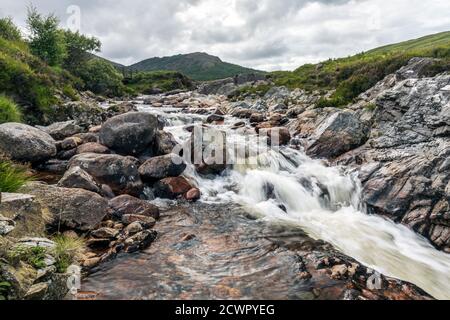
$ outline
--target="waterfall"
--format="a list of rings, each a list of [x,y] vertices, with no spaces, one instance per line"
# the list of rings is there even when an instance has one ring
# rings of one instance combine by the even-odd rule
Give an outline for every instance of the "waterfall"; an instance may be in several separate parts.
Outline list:
[[[272,223],[282,223],[301,228],[313,238],[327,241],[343,253],[350,256],[369,267],[385,275],[414,283],[435,297],[442,299],[450,299],[450,255],[435,249],[427,240],[406,227],[379,216],[367,214],[361,201],[361,188],[355,174],[345,172],[344,168],[326,166],[322,161],[309,158],[302,151],[282,146],[279,150],[271,150],[258,156],[253,164],[243,164],[235,165],[223,174],[212,179],[205,178],[197,174],[192,166],[188,167],[184,175],[197,183],[202,193],[202,201],[223,203],[232,202],[240,204],[260,218]],[[182,128],[191,117],[184,114],[165,113],[158,109],[142,107],[145,111],[156,112],[165,117],[167,126],[165,130],[171,132],[179,142],[185,141],[191,135]],[[228,141],[235,145],[244,145],[244,135],[247,143],[251,148],[257,147],[258,139],[244,130],[231,130],[232,124],[240,120],[228,117],[220,129],[226,131]],[[198,120],[199,115],[192,115]]]

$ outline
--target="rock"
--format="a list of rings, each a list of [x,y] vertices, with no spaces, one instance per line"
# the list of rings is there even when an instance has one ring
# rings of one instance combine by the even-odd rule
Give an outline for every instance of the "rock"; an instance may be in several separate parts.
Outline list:
[[[24,124],[14,123],[5,123],[0,125],[0,152],[10,157],[11,159],[22,162],[30,162],[35,163],[44,161],[56,155],[57,152],[54,139],[45,132]]]
[[[98,143],[94,142],[89,142],[91,143],[87,143],[83,144],[77,148],[76,153],[79,154],[87,153],[104,154],[111,154],[111,151],[106,147]]]
[[[174,177],[172,178],[166,178],[159,181],[154,185],[154,192],[157,197],[171,199],[175,199],[185,194],[194,187],[183,177]]]
[[[125,233],[131,236],[144,230],[143,226],[142,226],[141,222],[137,221],[128,225],[125,229]]]
[[[208,116],[206,120],[207,123],[222,122],[226,119],[225,118],[223,115],[213,114],[209,116]]]
[[[31,287],[35,281],[37,277],[37,271],[33,267],[21,261],[14,267],[4,263],[0,263],[0,274],[2,281],[8,282],[11,286],[8,293],[8,298],[11,300],[19,300],[23,298]]]
[[[108,198],[106,199],[111,199],[115,197],[115,195],[113,191],[110,186],[106,185],[107,184],[102,184],[100,188],[100,193],[102,196]]]
[[[0,217],[0,236],[5,236],[9,234],[10,232],[14,230],[15,226],[15,222],[12,220],[2,216],[1,214]]]
[[[79,167],[76,166],[69,169],[64,175],[58,183],[58,187],[73,188],[78,188],[90,191],[97,193],[100,193],[100,188],[91,175],[90,175],[85,171]]]
[[[154,147],[154,155],[158,156],[165,155],[172,153],[175,148],[178,144],[174,137],[171,133],[163,131],[164,130],[158,130],[156,133]]]
[[[72,157],[76,155],[76,150],[75,148],[71,150],[63,151],[59,152],[57,155],[58,160],[68,160],[72,158]]]
[[[110,211],[113,216],[119,219],[123,216],[129,214],[134,214],[144,216],[152,217],[158,220],[159,216],[159,209],[147,201],[141,200],[127,195],[123,195],[110,200],[109,203]]]
[[[10,237],[19,238],[25,236],[41,236],[45,234],[45,230],[46,218],[43,212],[40,204],[34,196],[29,194],[11,193],[2,193],[2,200],[0,204],[0,215],[14,222],[14,228],[8,232]]]
[[[129,225],[133,223],[138,222],[143,226],[145,226],[145,228],[151,228],[156,224],[156,220],[150,216],[146,216],[134,214],[126,214],[122,216],[122,223],[125,225]]]
[[[237,108],[233,110],[232,115],[232,116],[243,119],[249,119],[255,112],[254,110],[250,109]]]
[[[345,111],[336,113],[329,118],[315,131],[311,140],[306,149],[307,154],[315,157],[324,158],[331,158],[336,157],[363,144],[367,141],[369,132],[368,128],[351,113]]]
[[[58,150],[70,150],[76,148],[81,144],[83,143],[82,139],[78,137],[68,137],[61,141],[56,142],[57,151]]]
[[[92,133],[88,132],[90,133],[81,133],[74,136],[81,139],[83,144],[92,143],[97,143],[99,142],[99,138],[98,133]]]
[[[54,159],[52,159],[38,165],[37,168],[40,172],[44,172],[51,173],[59,175],[63,175],[67,169],[68,164],[68,160]]]
[[[228,154],[226,140],[226,133],[222,131],[212,128],[196,127],[192,133],[190,139],[187,143],[188,151],[184,153],[185,160],[191,161],[195,166],[197,172],[203,175],[213,175],[220,174],[230,166],[227,163],[229,155]]]
[[[109,107],[107,110],[107,111],[112,113],[113,114],[122,114],[130,112],[136,112],[137,110],[137,106],[134,104],[130,102],[123,102]]]
[[[48,283],[44,282],[43,282],[32,285],[25,295],[24,298],[26,300],[43,300],[48,291],[49,287]]]
[[[289,108],[283,103],[276,103],[278,104],[271,105],[268,110],[270,112],[282,112],[287,110]]]
[[[100,133],[100,143],[121,154],[128,155],[138,155],[154,143],[155,134],[158,129],[158,122],[157,117],[148,113],[133,112],[117,116],[110,119],[103,124]]]
[[[201,193],[199,189],[197,188],[192,188],[186,193],[185,198],[186,200],[191,201],[195,201],[201,198]]]
[[[63,122],[58,122],[54,123],[49,126],[45,127],[40,127],[40,129],[48,133],[53,139],[58,140],[63,140],[76,134],[81,133],[83,129],[74,122],[76,121],[67,121]]]
[[[95,193],[81,189],[74,189],[64,188],[37,183],[29,183],[23,189],[31,194],[35,195],[42,207],[49,215],[50,225],[56,228],[60,228],[74,229],[82,231],[89,231],[96,227],[104,218],[108,212],[108,201]]]
[[[274,146],[279,146],[286,145],[290,142],[291,137],[290,133],[288,129],[284,127],[274,127],[276,128],[264,129],[260,129],[258,134],[269,137],[268,138],[268,143]]]
[[[87,153],[78,155],[72,158],[69,163],[69,168],[76,167],[76,166],[80,167],[88,173],[100,184],[105,184],[111,187],[114,193],[119,194],[124,194],[139,195],[143,189],[143,185],[138,171],[139,161],[132,157],[125,157],[118,155],[108,155]]]
[[[126,245],[125,252],[132,253],[141,250],[145,249],[157,238],[157,234],[156,231],[150,230],[146,230],[141,232],[140,232],[126,239],[125,244]]]
[[[102,108],[96,103],[87,103],[84,101],[73,101],[62,104],[49,107],[49,113],[51,116],[52,121],[64,121],[73,120],[75,124],[84,128],[88,128],[92,126],[102,124],[108,117],[108,112]]]
[[[253,113],[250,117],[249,121],[252,123],[260,123],[265,121],[265,116],[263,114],[259,113]]]
[[[286,117],[291,118],[296,118],[301,114],[304,112],[305,112],[306,108],[302,106],[298,106],[291,108],[287,111],[286,116]]]
[[[93,237],[102,239],[104,238],[109,239],[113,239],[117,237],[119,233],[119,231],[115,229],[104,227],[106,228],[102,228],[92,231],[91,234]]]
[[[178,176],[182,174],[186,168],[186,164],[182,158],[174,154],[170,154],[163,156],[155,157],[148,160],[143,164],[139,167],[139,173],[144,181],[152,181],[157,180],[168,177],[174,177]]]

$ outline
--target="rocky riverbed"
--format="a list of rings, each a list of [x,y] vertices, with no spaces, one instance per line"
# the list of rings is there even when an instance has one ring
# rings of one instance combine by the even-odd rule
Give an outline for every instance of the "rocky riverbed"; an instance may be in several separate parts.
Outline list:
[[[131,101],[95,103],[70,103],[60,109],[60,121],[44,128],[10,123],[0,125],[0,151],[15,161],[29,163],[42,182],[34,182],[23,187],[20,194],[4,194],[0,205],[1,239],[12,246],[30,236],[44,238],[31,244],[38,247],[49,235],[57,233],[84,240],[88,249],[77,261],[89,275],[83,282],[83,290],[96,292],[99,298],[130,299],[174,298],[179,299],[237,298],[270,299],[424,299],[449,297],[450,199],[450,76],[445,74],[430,78],[421,78],[420,69],[428,61],[413,59],[409,65],[389,76],[344,109],[315,108],[322,94],[274,87],[262,97],[250,95],[236,99],[234,92],[241,86],[258,85],[262,79],[226,80],[203,85],[198,91],[140,97]],[[52,290],[54,270],[46,281],[35,272],[24,279],[9,264],[2,264],[14,286],[15,298],[62,298],[68,290]],[[195,164],[189,163],[191,152],[171,153],[179,146],[196,145],[195,130],[205,133],[215,132],[224,137],[225,144],[214,141],[200,141],[201,152],[213,146],[228,159],[233,147],[244,150],[240,163],[212,163],[206,158]],[[275,147],[260,155],[250,164],[251,150],[263,145]]]

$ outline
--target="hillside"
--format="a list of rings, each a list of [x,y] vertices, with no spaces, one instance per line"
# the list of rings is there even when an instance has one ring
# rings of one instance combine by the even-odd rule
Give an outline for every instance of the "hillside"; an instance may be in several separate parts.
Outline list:
[[[152,58],[139,62],[128,67],[128,69],[136,71],[156,71],[165,70],[178,71],[195,80],[204,81],[221,79],[234,76],[234,75],[261,72],[259,71],[224,62],[220,58],[203,53],[192,53],[190,54],[186,54],[160,58]]]
[[[350,102],[361,93],[365,91],[389,74],[394,72],[406,64],[413,57],[431,57],[440,59],[424,71],[432,75],[449,69],[450,63],[450,31],[427,36],[417,39],[381,47],[346,58],[331,59],[321,63],[304,65],[292,72],[272,72],[272,78],[277,85],[282,85],[292,88],[301,88],[307,90],[336,90],[329,100],[323,100],[320,106],[343,106]]]

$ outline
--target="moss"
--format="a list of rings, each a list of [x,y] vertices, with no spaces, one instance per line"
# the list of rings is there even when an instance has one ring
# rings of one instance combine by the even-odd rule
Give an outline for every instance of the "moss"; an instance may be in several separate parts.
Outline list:
[[[3,95],[0,95],[0,125],[1,123],[12,122],[21,122],[22,120],[22,115],[18,107],[14,102],[13,100]]]

